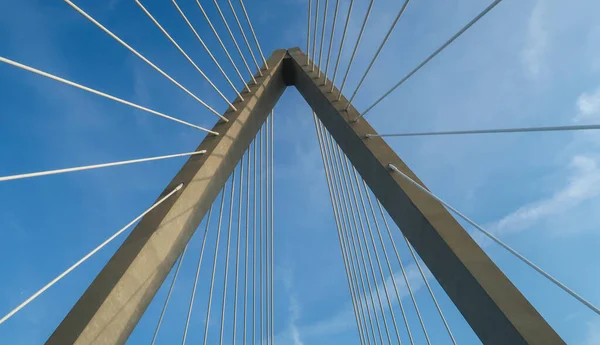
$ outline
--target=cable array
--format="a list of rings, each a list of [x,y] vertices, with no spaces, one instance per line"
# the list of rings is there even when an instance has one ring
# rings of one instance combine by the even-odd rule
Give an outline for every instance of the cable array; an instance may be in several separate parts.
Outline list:
[[[204,229],[180,344],[185,345],[190,333],[202,331],[203,345],[216,342],[249,345],[273,345],[275,341],[275,273],[274,112],[270,113],[234,168],[199,228]],[[458,344],[426,271],[410,242],[399,229],[390,226],[384,207],[324,125],[313,111],[313,118],[357,331],[361,345],[419,344],[421,339],[432,345],[432,321],[424,311],[427,304],[417,297],[415,280],[409,274],[408,265],[414,265],[419,274],[418,280],[427,290],[429,304],[435,306],[439,326],[443,326],[450,342]],[[196,27],[175,0],[170,1],[239,100],[230,100],[195,61],[139,0],[134,0],[139,8],[219,96],[232,111],[240,111],[235,105],[246,100],[224,69],[232,67],[247,93],[269,67],[244,2],[240,0],[238,10],[231,0],[226,0],[231,14],[225,15],[218,0],[212,2],[227,32],[227,45],[222,39],[208,13],[199,0],[195,2],[231,65],[223,67]],[[355,0],[349,2],[336,56],[334,44],[340,11],[340,0],[336,0],[331,14],[328,0],[313,0],[308,0],[306,62],[327,85],[329,93],[333,93],[338,72],[342,70],[344,51]],[[418,183],[393,164],[388,164],[390,175],[399,177],[439,203],[595,313],[600,315],[600,309],[501,240],[495,235]],[[1,325],[170,198],[182,190],[185,185],[179,184],[127,224],[1,318]],[[164,113],[1,56],[0,62],[216,136],[221,134]],[[64,0],[66,4],[225,123],[230,121],[215,105],[210,105],[72,1]],[[572,131],[600,129],[600,125],[580,125],[390,133],[386,134],[368,133],[364,138],[485,134]],[[355,118],[348,121],[350,125],[362,118],[495,8],[503,0],[495,0],[485,8]],[[206,150],[189,152],[4,176],[0,177],[1,182],[184,157],[192,159]],[[188,241],[178,257],[168,287],[150,344],[160,343],[161,328],[174,293],[184,259],[192,255]],[[411,1],[405,0],[399,10],[344,107],[346,112],[359,92]],[[374,4],[371,0],[364,15],[336,97],[340,101],[364,37]],[[193,328],[194,310],[198,310],[198,304],[205,304],[203,327]],[[251,82],[247,82],[227,47],[232,43]],[[210,279],[201,279],[203,261],[211,256],[207,252],[213,252]],[[410,257],[408,263],[401,255],[402,247],[395,242],[398,235],[402,236]],[[204,281],[208,283],[207,301],[198,298],[197,292]],[[232,16],[238,29],[235,34],[226,16]],[[216,326],[210,323],[215,313],[219,315]],[[329,77],[332,58],[334,62],[331,82]],[[328,36],[328,17],[332,18]],[[213,211],[218,214],[211,224]]]
[[[273,290],[273,236],[272,196],[273,184],[272,155],[272,120],[268,120],[259,139],[261,143],[265,140],[265,146],[260,146],[261,166],[254,165],[255,178],[261,181],[259,190],[250,188],[251,150],[246,151],[247,160],[242,159],[239,164],[239,170],[232,173],[228,196],[224,195],[226,186],[221,194],[215,242],[210,296],[207,307],[207,319],[204,338],[206,344],[209,331],[208,327],[211,310],[221,231],[225,222],[227,235],[224,281],[225,287],[223,292],[219,335],[221,345],[228,333],[225,329],[227,295],[227,285],[231,280],[229,276],[230,256],[235,256],[235,276],[233,324],[232,336],[235,344],[238,326],[238,304],[243,303],[243,322],[239,323],[243,329],[244,345],[246,341],[249,321],[246,314],[250,297],[248,289],[249,237],[259,238],[260,254],[260,284],[263,289],[259,295],[257,289],[250,292],[258,298],[261,312],[265,315],[256,328],[251,329],[252,336],[267,330],[268,342],[272,344],[274,320],[272,316]],[[219,133],[113,95],[1,56],[0,62],[128,106],[217,136]],[[0,325],[23,309],[122,234],[184,187],[181,183],[138,216],[0,319]],[[191,91],[151,60],[70,0],[65,0],[66,4],[181,90],[201,104],[223,122],[229,121],[214,105],[210,105]],[[87,165],[4,176],[0,176],[0,182],[4,182],[148,162],[185,157],[192,159],[196,156],[206,154],[206,150],[197,151]],[[230,101],[224,94],[159,21],[140,1],[136,0],[137,6],[163,34],[187,61],[233,111],[239,111],[234,102]],[[211,225],[210,219],[213,211],[212,206],[205,221],[205,228],[181,343],[186,343],[193,313],[201,269]],[[232,2],[227,0],[244,41],[260,75],[262,71],[254,55],[248,35],[252,37],[265,69],[269,69],[246,8],[241,0],[240,5],[251,34],[247,34]],[[233,89],[240,101],[245,101],[243,96],[190,20],[176,1],[172,0],[172,4],[229,85]],[[187,244],[179,257],[151,342],[155,344],[159,338],[161,326],[168,310],[183,261],[189,251]],[[203,7],[196,1],[198,6],[246,90],[251,91],[240,71]],[[260,228],[249,229],[251,192],[262,195],[258,205]],[[256,80],[216,0],[214,4],[228,31],[229,35],[249,73],[252,83]],[[234,201],[237,197],[237,233],[233,236]],[[223,220],[225,199],[229,199],[228,220]],[[243,221],[244,191],[247,202],[244,227]],[[247,183],[244,190],[244,168],[248,170]],[[235,251],[230,253],[231,242],[236,244]],[[245,239],[244,259],[240,253]],[[244,287],[243,295],[238,289],[240,282]],[[236,194],[236,183],[240,186]],[[239,182],[235,177],[237,171]]]
[[[387,248],[391,245],[414,311],[417,316],[422,335],[427,343],[431,344],[427,328],[405,267],[382,207],[378,200],[373,201],[372,193],[339,147],[334,142],[322,123],[313,114],[320,150],[323,160],[324,169],[337,227],[340,244],[361,344],[393,343],[402,344],[404,338],[412,345],[416,343],[407,308],[403,302],[401,287],[395,278],[397,274],[393,267]],[[452,342],[456,343],[453,335],[428,281],[411,247],[409,247],[416,265],[418,265],[437,310]],[[384,240],[380,224],[381,219],[390,239]],[[403,322],[403,328],[398,325],[397,310]],[[387,282],[391,280],[393,292],[389,291]],[[388,272],[383,271],[383,261]],[[376,211],[376,203],[380,216]]]
[[[202,332],[203,345],[213,342],[239,344],[274,344],[274,266],[273,181],[274,135],[273,128],[273,112],[246,151],[211,207],[203,223],[199,228],[204,228],[201,246],[181,340],[181,344],[185,345],[190,332]],[[169,289],[157,325],[153,341],[160,344],[159,329],[167,309],[183,257],[175,267],[175,274],[169,285]],[[200,302],[205,304],[204,324],[201,330],[192,327],[193,311],[197,309]],[[207,251],[212,253],[212,268],[205,279],[200,278],[203,259]],[[202,282],[208,284],[208,295],[205,300],[197,299],[197,292]],[[216,224],[210,224],[213,212],[217,213]],[[209,326],[218,312],[217,322],[214,327]],[[220,306],[213,304],[220,297]],[[209,238],[215,238],[212,244]]]

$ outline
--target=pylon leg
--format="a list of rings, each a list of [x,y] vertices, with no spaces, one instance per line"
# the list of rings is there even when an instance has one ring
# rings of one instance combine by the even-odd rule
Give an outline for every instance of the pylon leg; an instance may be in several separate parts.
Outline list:
[[[233,103],[239,111],[228,110],[224,115],[230,122],[220,121],[211,129],[221,134],[217,136],[208,135],[196,150],[207,150],[206,154],[192,157],[187,161],[159,198],[181,183],[185,183],[183,189],[144,217],[134,229],[47,341],[48,345],[83,344],[124,344],[218,194],[247,148],[286,88],[283,76],[283,60],[286,55],[286,50],[276,50],[268,60],[269,70],[264,69],[263,77],[256,76],[257,84],[250,86],[250,92],[243,93],[244,101],[237,100]]]
[[[343,96],[337,101],[339,90],[334,87],[331,93],[331,83],[318,69],[308,65],[306,55],[298,48],[287,50],[293,63],[286,62],[285,66],[294,70],[285,72],[322,122],[418,253],[429,269],[484,344],[565,344],[560,337],[444,207],[438,202],[401,177],[390,172],[387,165],[391,163],[412,179],[423,185],[418,178],[386,143],[382,138],[375,137],[366,139],[366,134],[378,134],[365,119],[353,122],[360,114],[351,104],[346,111],[348,100]]]

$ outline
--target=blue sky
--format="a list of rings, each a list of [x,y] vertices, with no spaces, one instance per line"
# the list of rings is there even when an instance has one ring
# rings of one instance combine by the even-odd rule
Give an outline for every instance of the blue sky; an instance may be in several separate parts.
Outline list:
[[[600,10],[598,1],[505,0],[485,18],[366,116],[380,133],[415,131],[595,123],[600,115],[600,27],[595,16]],[[499,235],[502,239],[595,304],[600,305],[597,250],[600,197],[600,142],[596,132],[453,137],[391,138],[387,140],[434,193]],[[323,343],[358,345],[358,341],[310,110],[295,90],[288,89],[277,106],[275,123],[276,335],[278,343],[299,345]],[[177,171],[185,159],[173,160],[0,184],[0,226],[4,238],[0,243],[0,314],[4,314],[145,209]],[[190,151],[204,138],[203,133],[5,65],[0,65],[0,176],[18,173]],[[0,3],[0,55],[209,128],[216,117],[62,2],[24,1]],[[354,103],[359,110],[366,107],[487,5],[476,0],[412,0]],[[78,5],[219,111],[227,106],[132,1],[79,1]],[[496,246],[475,235],[490,256],[569,344],[600,344],[600,318]],[[2,343],[40,344],[45,340],[117,248],[119,239],[0,327]],[[247,1],[247,6],[266,56],[275,48],[306,46],[306,0]],[[143,3],[230,99],[235,96],[169,1],[147,1]],[[160,337],[164,343],[181,336],[204,225],[190,243]],[[377,1],[345,93],[352,91],[400,6],[397,1]],[[192,0],[179,2],[236,85],[241,85]],[[204,260],[189,342],[201,340],[211,259],[209,251]],[[480,343],[432,278],[434,287],[460,345]],[[166,291],[163,287],[128,343],[149,343]],[[426,292],[415,276],[416,295],[436,344],[448,342]],[[341,67],[346,66],[368,2],[356,0]],[[213,337],[217,333],[220,307],[216,301],[209,326]],[[408,252],[396,236],[410,273],[416,273]],[[225,34],[211,1],[205,5],[220,31]],[[207,243],[214,243],[214,217]],[[418,324],[411,314],[411,329],[418,334]],[[348,1],[342,0],[339,13],[346,13]],[[227,15],[231,14],[225,1],[221,6]],[[234,48],[229,39],[225,41],[233,55]]]

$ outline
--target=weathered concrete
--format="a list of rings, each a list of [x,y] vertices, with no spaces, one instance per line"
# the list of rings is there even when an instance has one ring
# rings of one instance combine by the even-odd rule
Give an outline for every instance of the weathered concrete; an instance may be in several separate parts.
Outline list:
[[[263,69],[263,77],[256,76],[258,85],[251,85],[251,91],[243,94],[244,102],[237,99],[234,103],[238,111],[228,110],[224,115],[230,122],[219,121],[213,128],[220,136],[207,136],[196,150],[207,150],[206,154],[191,157],[163,192],[161,198],[183,182],[184,188],[143,218],[103,269],[45,344],[52,345],[81,344],[124,344],[196,229],[245,151],[285,89],[282,61],[286,50],[276,50],[268,61],[269,70]]]
[[[359,114],[352,105],[344,112],[348,100],[344,97],[335,102],[339,91],[336,87],[330,93],[331,81],[325,87],[325,76],[317,77],[317,69],[313,73],[306,63],[306,56],[300,49],[295,48],[288,51],[294,63],[285,62],[286,68],[294,67],[294,76],[286,70],[287,80],[291,80],[378,198],[478,336],[484,344],[504,345],[533,344],[545,345],[565,343],[525,298],[442,205],[397,174],[391,173],[387,167],[391,163],[414,180],[422,184],[419,180],[382,138],[364,139],[366,134],[376,134],[375,130],[363,119],[351,124],[348,119],[356,119]]]

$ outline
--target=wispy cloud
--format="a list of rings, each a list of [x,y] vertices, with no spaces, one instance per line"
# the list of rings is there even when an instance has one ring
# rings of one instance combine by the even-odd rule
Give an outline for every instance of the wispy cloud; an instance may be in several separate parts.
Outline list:
[[[522,231],[542,221],[547,221],[555,216],[559,216],[580,205],[586,201],[600,196],[600,169],[598,159],[590,156],[582,155],[576,155],[571,160],[569,167],[569,175],[566,180],[566,184],[556,192],[550,196],[525,205],[494,223],[489,227],[493,232],[500,235]],[[573,229],[561,229],[556,231],[556,234],[566,235]]]
[[[574,119],[575,122],[579,122],[596,119],[600,116],[600,87],[591,93],[585,92],[580,95],[577,100],[577,108],[578,112]]]
[[[544,15],[543,2],[537,2],[533,10],[529,19],[526,45],[522,52],[522,59],[525,69],[526,74],[531,78],[538,78],[543,72],[545,63],[544,59],[548,44],[549,41],[548,34],[545,28],[543,19]]]
[[[424,282],[416,264],[413,263],[405,267],[406,278],[407,278],[411,288],[413,292],[417,292],[419,290],[424,286]],[[400,297],[403,299],[409,296],[409,292],[407,288],[406,280],[401,272],[399,271],[394,273],[394,280],[399,291]],[[386,284],[385,286],[392,294],[395,290],[393,284],[392,277],[388,277],[386,280]],[[422,267],[428,280],[433,277],[427,267],[423,265]]]
[[[520,232],[542,222],[549,224],[551,220],[561,216],[589,201],[600,196],[600,157],[578,148],[576,153],[571,155],[566,167],[564,182],[561,186],[557,186],[555,192],[551,195],[526,204],[488,226],[490,230],[499,235]],[[575,102],[576,113],[572,120],[576,122],[593,119],[600,115],[600,88],[593,91],[582,93]],[[560,228],[553,227],[553,235],[567,235],[578,232],[571,228]],[[588,133],[575,133],[572,142],[574,147],[582,139],[588,139]]]
[[[291,335],[292,340],[294,345],[303,345],[303,343],[300,336],[300,332],[297,325],[297,322],[300,316],[300,308],[299,304],[295,295],[290,295],[290,302],[289,311],[291,315],[290,318],[290,323],[289,327]]]
[[[117,6],[121,0],[110,0],[108,3],[107,8],[108,6],[109,11],[115,10]]]
[[[341,333],[356,326],[356,322],[353,309],[351,303],[347,303],[345,306],[332,316],[323,319],[315,323],[302,328],[302,332],[308,336],[313,337],[336,334]],[[368,303],[372,308],[372,300],[377,301],[377,289],[379,292],[381,302],[385,310],[389,309],[384,289],[387,289],[390,296],[390,301],[394,309],[398,306],[398,301],[392,279],[392,276],[387,276],[385,284],[380,283],[373,290],[373,299],[369,293],[360,298],[361,304]],[[415,263],[411,263],[405,267],[408,281],[413,292],[416,293],[424,286],[424,282]],[[409,292],[407,288],[406,281],[401,271],[397,271],[392,274],[405,308],[412,308],[412,304],[408,304],[404,303],[405,299],[409,298]],[[427,278],[430,279],[432,276],[425,266],[423,267]],[[378,312],[382,309],[376,304],[374,310]]]
[[[591,29],[588,35],[585,46],[586,48],[585,54],[589,61],[590,69],[595,72],[600,72],[600,25],[596,25],[593,29]]]
[[[290,342],[294,345],[303,345],[303,341],[301,339],[301,333],[298,324],[301,314],[301,307],[294,292],[293,277],[293,269],[288,266],[282,267],[282,278],[284,287],[289,300],[288,301],[289,323],[287,328],[283,334],[277,336],[285,343]]]
[[[596,321],[594,322],[588,322],[587,325],[587,330],[584,341],[583,341],[582,345],[595,345],[600,344],[600,322]]]

